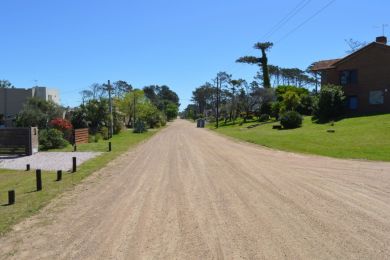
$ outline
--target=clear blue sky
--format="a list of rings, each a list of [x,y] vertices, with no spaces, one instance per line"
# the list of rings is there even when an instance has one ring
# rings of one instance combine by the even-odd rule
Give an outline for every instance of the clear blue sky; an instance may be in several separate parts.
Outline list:
[[[233,62],[240,56],[258,54],[252,47],[255,42],[264,40],[277,42],[269,54],[269,63],[285,67],[298,67],[304,69],[313,61],[343,56],[348,48],[344,40],[350,38],[357,40],[370,42],[382,33],[382,29],[374,27],[389,23],[390,0],[357,1],[353,0],[336,0],[319,14],[288,36],[284,36],[325,6],[331,0],[277,0],[271,1],[249,0],[137,0],[33,0],[0,0],[0,79],[8,79],[17,87],[32,87],[38,80],[38,85],[58,88],[61,93],[62,104],[76,107],[80,101],[79,92],[95,82],[102,83],[109,79],[113,81],[125,80],[137,87],[153,84],[166,84],[179,94],[183,108],[189,103],[192,90],[212,78],[220,71],[232,73],[234,77],[252,80],[257,68]],[[304,7],[290,20],[270,37],[264,38],[265,34],[299,4]]]

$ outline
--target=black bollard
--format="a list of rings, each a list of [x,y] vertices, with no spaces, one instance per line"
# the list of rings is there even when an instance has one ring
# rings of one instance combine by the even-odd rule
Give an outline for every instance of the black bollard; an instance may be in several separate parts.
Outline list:
[[[57,177],[56,181],[61,181],[62,179],[62,170],[58,170],[57,173]]]
[[[30,164],[27,164],[26,167],[26,171],[30,171]]]
[[[109,141],[108,146],[109,144],[108,149],[110,153],[112,150],[112,143],[110,142]]]
[[[42,170],[38,169],[36,171],[36,183],[37,191],[41,191],[42,189],[42,184],[41,171]]]
[[[13,205],[15,202],[15,192],[14,190],[10,190],[9,192],[8,190],[8,205]]]
[[[73,157],[72,160],[73,164],[72,168],[72,172],[76,172],[77,170],[77,163],[76,159],[77,161],[76,157]]]
[[[74,148],[73,151],[76,152],[77,150],[77,145],[75,144],[73,148]]]

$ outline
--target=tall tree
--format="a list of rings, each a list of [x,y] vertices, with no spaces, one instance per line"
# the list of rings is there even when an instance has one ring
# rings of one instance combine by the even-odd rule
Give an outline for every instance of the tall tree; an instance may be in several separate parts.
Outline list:
[[[121,80],[119,80],[113,83],[113,91],[114,97],[119,98],[123,97],[126,93],[130,92],[133,88],[131,84],[127,83],[128,82]]]
[[[237,112],[236,97],[237,89],[240,89],[244,81],[243,79],[237,79],[239,80],[232,79],[229,83],[230,87],[231,101],[230,111],[229,115],[230,119],[234,123],[237,116]]]
[[[10,81],[6,80],[0,80],[0,88],[12,88],[14,87]]]
[[[256,49],[262,50],[261,51],[262,55],[263,56],[259,58],[254,56],[248,56],[240,57],[236,62],[242,63],[253,64],[259,65],[262,68],[263,85],[266,89],[271,87],[269,74],[268,65],[267,51],[271,49],[273,45],[273,43],[269,42],[259,42],[254,45],[255,50]]]

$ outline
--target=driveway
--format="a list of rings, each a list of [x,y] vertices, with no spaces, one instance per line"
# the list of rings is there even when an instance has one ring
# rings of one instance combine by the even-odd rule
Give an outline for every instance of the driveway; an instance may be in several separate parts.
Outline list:
[[[182,120],[178,120],[145,143],[128,152],[88,178],[71,192],[55,200],[37,215],[15,226],[13,230],[0,240],[1,249],[0,258],[26,259],[258,259],[390,259],[390,163],[343,160],[281,152],[225,138],[205,129],[197,129],[194,124]]]

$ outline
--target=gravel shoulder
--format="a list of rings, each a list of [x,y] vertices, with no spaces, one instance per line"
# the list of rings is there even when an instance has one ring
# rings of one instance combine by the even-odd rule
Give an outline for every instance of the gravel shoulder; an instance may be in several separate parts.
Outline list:
[[[344,160],[282,152],[230,140],[205,129],[197,129],[188,121],[178,120],[140,146],[113,161],[105,168],[90,176],[72,192],[55,200],[39,214],[15,226],[13,230],[0,239],[1,248],[0,259],[214,259],[385,259],[390,257],[390,163]]]
[[[76,157],[77,166],[88,160],[97,157],[102,153],[98,152],[40,152],[30,156],[15,157],[9,156],[0,156],[0,168],[4,169],[21,170],[25,170],[27,164],[30,164],[31,169],[52,170],[60,170],[67,171],[72,169],[72,158]]]

